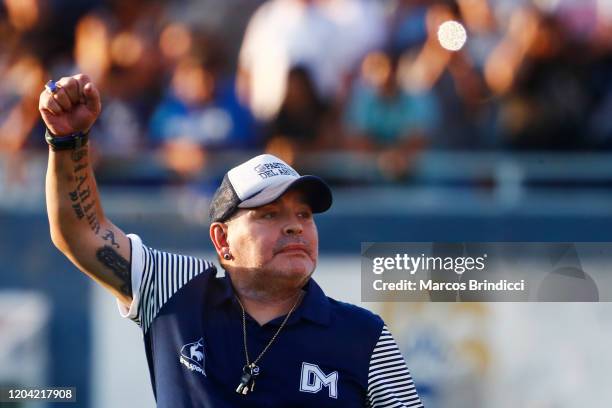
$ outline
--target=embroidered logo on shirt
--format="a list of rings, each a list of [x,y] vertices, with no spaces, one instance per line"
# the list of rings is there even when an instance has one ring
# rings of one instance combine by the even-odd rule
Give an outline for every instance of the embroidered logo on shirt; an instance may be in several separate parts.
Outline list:
[[[328,375],[327,375],[315,364],[303,362],[302,365],[300,387],[300,391],[303,392],[317,393],[324,387],[322,386],[328,387],[328,393],[330,398],[337,398],[338,394],[337,381],[338,383],[338,374],[337,370]]]
[[[205,364],[204,345],[203,338],[200,338],[197,342],[189,343],[185,344],[181,349],[180,354],[180,363],[187,367],[190,371],[195,371],[205,376],[206,376],[205,369],[204,370]]]

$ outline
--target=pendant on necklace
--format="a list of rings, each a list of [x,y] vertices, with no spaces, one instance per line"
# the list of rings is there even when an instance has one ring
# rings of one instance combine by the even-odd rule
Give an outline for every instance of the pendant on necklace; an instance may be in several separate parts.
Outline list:
[[[255,377],[258,375],[260,370],[258,366],[253,363],[243,366],[243,372],[240,381],[240,383],[236,389],[236,392],[245,396],[249,391],[253,393],[255,385]]]

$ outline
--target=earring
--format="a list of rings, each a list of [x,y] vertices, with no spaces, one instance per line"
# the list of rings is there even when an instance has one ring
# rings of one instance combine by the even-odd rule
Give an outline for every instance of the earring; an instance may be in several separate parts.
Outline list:
[[[229,260],[231,259],[231,255],[229,253],[225,253],[223,256],[223,257],[225,260]]]

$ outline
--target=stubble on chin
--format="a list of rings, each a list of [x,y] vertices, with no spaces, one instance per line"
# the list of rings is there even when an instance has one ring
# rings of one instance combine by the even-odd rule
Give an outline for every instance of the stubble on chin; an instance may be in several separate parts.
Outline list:
[[[232,271],[231,276],[234,284],[239,292],[254,298],[270,300],[283,300],[295,296],[296,291],[300,290],[308,281],[314,272],[314,264],[311,271],[295,272],[282,271],[270,268],[240,268]]]

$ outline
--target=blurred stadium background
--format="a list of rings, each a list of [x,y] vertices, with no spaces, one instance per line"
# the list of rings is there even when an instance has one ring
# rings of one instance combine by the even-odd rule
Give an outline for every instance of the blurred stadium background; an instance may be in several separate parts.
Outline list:
[[[269,151],[281,156],[303,173],[321,174],[335,186],[335,208],[319,217],[321,261],[315,276],[331,296],[360,304],[359,255],[361,241],[612,241],[612,0],[378,0],[233,0],[133,1],[1,0],[0,15],[0,385],[77,386],[78,407],[154,406],[139,329],[118,316],[113,298],[97,288],[54,249],[49,238],[43,195],[47,149],[37,109],[37,98],[46,80],[85,71],[103,90],[103,112],[93,131],[97,177],[107,214],[125,231],[139,233],[149,246],[210,257],[206,217],[209,199],[227,168],[258,152]],[[396,336],[427,407],[609,407],[612,402],[610,383],[612,312],[608,303],[446,304],[379,303],[363,305],[383,315]],[[443,20],[462,21],[469,37],[461,52],[448,52],[438,45],[436,29]]]

